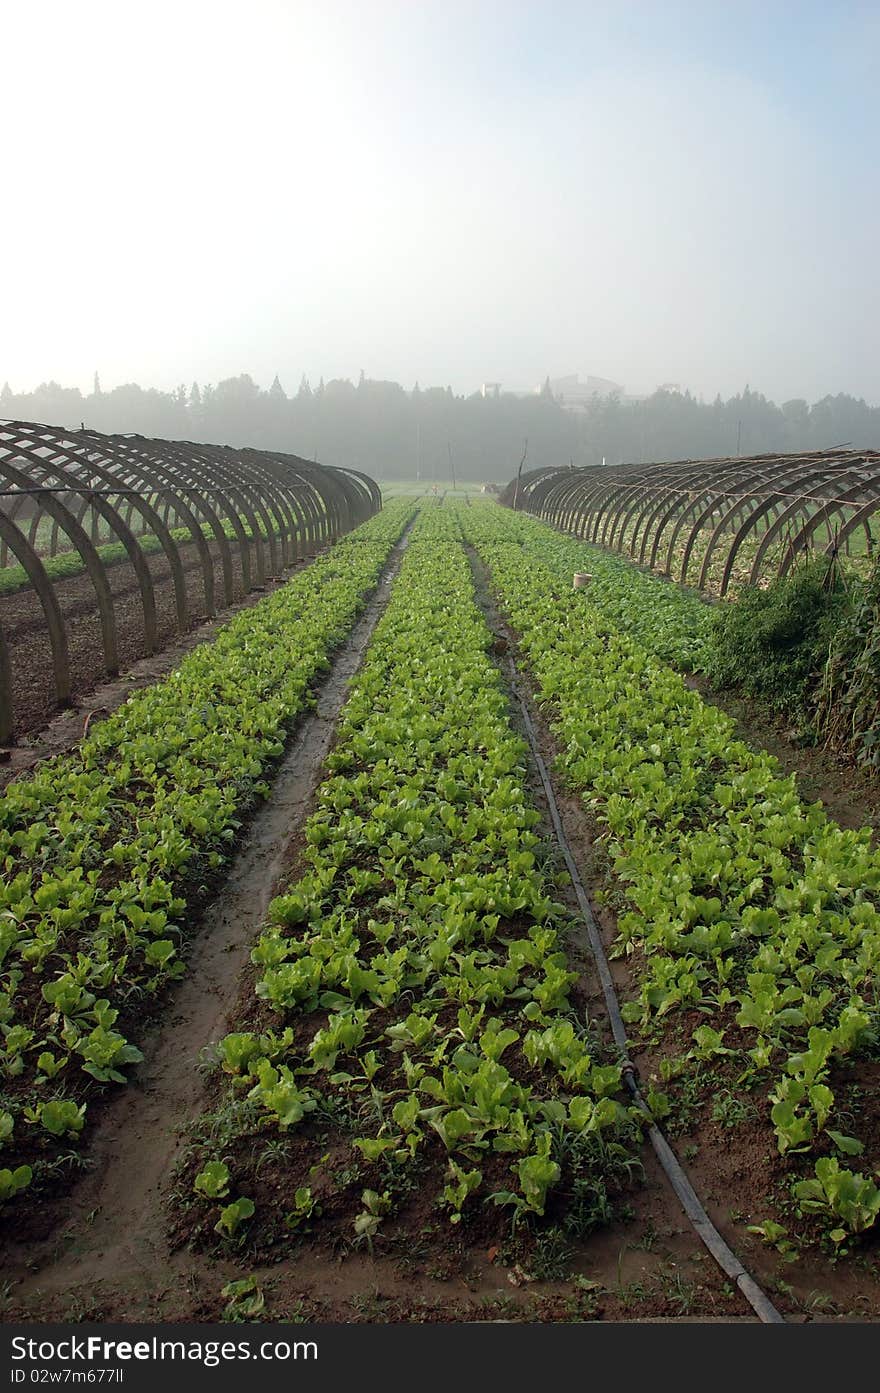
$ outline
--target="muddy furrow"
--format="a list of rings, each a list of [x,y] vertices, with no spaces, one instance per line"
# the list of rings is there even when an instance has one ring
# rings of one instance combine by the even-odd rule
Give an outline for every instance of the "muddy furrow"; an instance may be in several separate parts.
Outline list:
[[[376,590],[317,693],[316,708],[302,719],[276,772],[269,799],[255,815],[218,895],[207,905],[187,958],[187,973],[168,1002],[161,1023],[140,1043],[145,1058],[124,1088],[107,1105],[87,1148],[90,1167],[65,1203],[67,1217],[48,1242],[6,1249],[0,1275],[14,1286],[14,1302],[76,1289],[95,1283],[136,1282],[154,1291],[180,1262],[170,1259],[162,1201],[182,1144],[182,1129],[202,1110],[203,1086],[199,1067],[201,1051],[224,1033],[242,973],[318,784],[350,682],[359,667],[374,628],[386,606],[408,539],[409,527],[391,553]]]

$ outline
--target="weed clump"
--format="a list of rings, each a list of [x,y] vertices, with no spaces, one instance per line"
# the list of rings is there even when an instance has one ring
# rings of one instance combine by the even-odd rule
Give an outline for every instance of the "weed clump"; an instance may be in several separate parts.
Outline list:
[[[821,679],[836,632],[851,607],[850,595],[834,559],[822,557],[803,564],[793,575],[773,581],[767,588],[745,587],[735,601],[718,607],[712,618],[706,660],[706,673],[713,685],[721,690],[734,688],[769,704],[774,711],[808,725],[812,718],[816,690]]]

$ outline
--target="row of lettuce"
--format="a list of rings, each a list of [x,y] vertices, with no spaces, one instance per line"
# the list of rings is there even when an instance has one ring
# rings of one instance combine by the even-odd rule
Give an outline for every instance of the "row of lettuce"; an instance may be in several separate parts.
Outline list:
[[[795,1202],[830,1222],[836,1243],[874,1223],[880,1211],[876,1172],[851,1169],[850,1160],[865,1150],[835,1098],[834,1072],[847,1058],[874,1049],[877,1023],[876,973],[880,955],[880,855],[872,848],[869,831],[842,830],[817,806],[800,801],[794,778],[781,776],[776,759],[735,739],[733,721],[703,700],[653,654],[672,655],[686,630],[675,607],[655,597],[675,591],[652,581],[650,592],[622,571],[616,601],[611,568],[586,592],[571,592],[571,549],[536,520],[476,506],[460,514],[468,538],[490,570],[500,600],[519,636],[522,656],[552,717],[564,772],[607,830],[609,850],[630,909],[619,918],[619,949],[637,964],[639,992],[624,1014],[650,1032],[679,1019],[693,1024],[690,1056],[732,1069],[739,1089],[766,1089],[766,1114],[781,1156],[794,1158],[792,1186]],[[632,619],[630,606],[641,603],[653,612]]]
[[[570,588],[574,572],[589,574],[588,590],[590,605],[604,622],[625,633],[654,656],[684,671],[700,671],[705,663],[714,610],[697,592],[673,584],[599,547],[557,532],[527,514],[505,511],[494,519],[500,537],[503,519],[503,536],[522,547],[524,553]],[[477,514],[486,516],[486,504],[477,504]]]
[[[199,1222],[229,1237],[246,1221],[253,1243],[315,1226],[355,1244],[388,1232],[409,1203],[426,1192],[454,1225],[492,1201],[517,1223],[551,1212],[570,1231],[586,1231],[608,1208],[596,1201],[612,1159],[637,1169],[639,1126],[621,1100],[620,1067],[595,1056],[571,992],[577,979],[563,949],[568,912],[556,901],[526,786],[526,745],[511,729],[501,677],[487,650],[493,637],[476,603],[472,573],[453,511],[427,504],[417,519],[398,580],[347,702],[314,812],[305,826],[305,872],[271,907],[270,921],[253,951],[259,1014],[219,1043],[218,1058],[227,1076],[226,1102],[211,1114],[235,1119],[231,1134],[206,1133],[192,1164]]]
[[[367,522],[277,591],[221,628],[215,640],[198,648],[165,680],[131,697],[70,753],[39,764],[33,773],[7,786],[0,807],[0,1202],[30,1184],[35,1174],[48,1173],[85,1125],[87,1103],[98,1085],[125,1082],[124,1069],[141,1055],[126,1033],[163,985],[184,971],[179,952],[186,936],[188,903],[227,857],[245,809],[268,793],[267,775],[292,722],[310,702],[310,688],[353,623],[415,507],[402,499]]]
[[[734,571],[734,586],[723,603],[713,604],[697,592],[666,580],[598,547],[545,529],[540,550],[543,563],[563,578],[575,571],[591,571],[590,597],[600,614],[652,653],[680,670],[701,673],[717,692],[744,695],[784,720],[800,745],[824,744],[872,771],[880,769],[880,669],[876,661],[878,626],[880,622],[880,562],[806,552],[786,576],[750,585],[747,575]],[[510,525],[525,547],[536,536],[529,519],[517,514]]]

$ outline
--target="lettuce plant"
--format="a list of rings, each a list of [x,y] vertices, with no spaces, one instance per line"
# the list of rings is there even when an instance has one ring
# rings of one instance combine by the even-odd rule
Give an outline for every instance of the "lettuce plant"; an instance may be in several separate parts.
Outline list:
[[[229,1192],[230,1176],[229,1168],[225,1162],[218,1160],[208,1162],[196,1176],[193,1187],[195,1192],[211,1199],[218,1199],[226,1196]]]
[[[27,1165],[21,1165],[14,1169],[0,1168],[0,1204],[8,1200],[29,1186],[33,1177],[32,1168]]]
[[[235,1236],[242,1224],[255,1214],[255,1206],[253,1201],[246,1197],[240,1197],[221,1209],[220,1216],[215,1226],[215,1231],[225,1237],[231,1238]]]
[[[873,1178],[842,1167],[835,1157],[823,1157],[816,1161],[813,1178],[793,1184],[793,1194],[804,1211],[833,1216],[841,1220],[847,1232],[858,1233],[874,1225],[880,1213],[880,1189]]]

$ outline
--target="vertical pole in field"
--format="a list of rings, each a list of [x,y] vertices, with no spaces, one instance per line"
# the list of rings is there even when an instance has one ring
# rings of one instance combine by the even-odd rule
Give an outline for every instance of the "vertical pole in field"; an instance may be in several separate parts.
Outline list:
[[[450,442],[447,442],[447,446],[451,475],[453,493],[456,488],[454,461]]]
[[[518,504],[521,474],[525,460],[527,455],[528,439],[525,437],[523,454],[519,464],[516,480],[513,503],[513,509],[515,512],[518,508]]]

